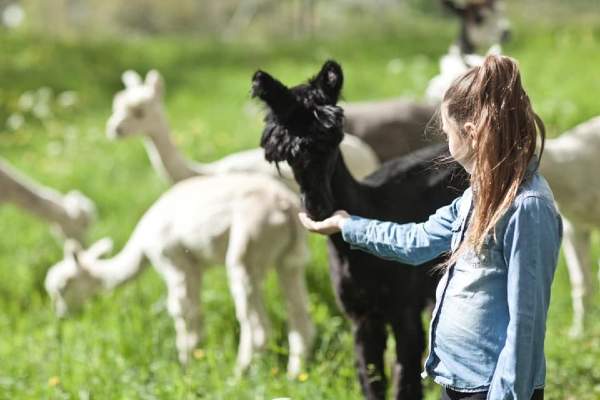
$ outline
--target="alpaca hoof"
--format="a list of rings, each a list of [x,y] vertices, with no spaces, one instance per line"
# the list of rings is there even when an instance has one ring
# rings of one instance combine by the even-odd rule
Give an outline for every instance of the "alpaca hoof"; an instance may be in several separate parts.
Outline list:
[[[244,366],[236,365],[235,370],[234,368],[234,373],[233,375],[234,379],[239,380],[243,378],[247,373],[249,369],[249,365]]]
[[[179,353],[178,357],[179,361],[182,366],[187,366],[189,362],[189,355],[186,353]]]
[[[297,378],[298,378],[302,371],[302,365],[303,367],[302,359],[299,357],[294,357],[289,359],[288,364],[287,371],[287,375],[288,379],[293,380]]]
[[[583,327],[579,325],[573,325],[569,330],[568,334],[570,338],[574,339],[578,339],[582,337],[583,335]]]

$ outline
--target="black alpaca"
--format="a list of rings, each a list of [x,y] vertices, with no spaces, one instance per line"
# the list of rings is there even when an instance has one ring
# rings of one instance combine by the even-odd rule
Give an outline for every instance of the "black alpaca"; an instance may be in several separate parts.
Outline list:
[[[268,161],[289,163],[300,186],[305,207],[312,218],[323,219],[339,208],[366,217],[402,222],[423,221],[438,208],[451,202],[466,186],[466,180],[457,178],[456,189],[450,189],[455,168],[436,169],[432,167],[434,160],[447,153],[445,146],[433,146],[389,162],[362,183],[356,182],[348,171],[337,147],[342,139],[343,110],[335,105],[339,97],[343,80],[341,67],[331,60],[324,65],[319,73],[307,83],[289,89],[266,73],[259,71],[253,76],[253,94],[263,100],[270,108],[261,142]],[[384,354],[387,336],[387,326],[391,327],[396,341],[396,358],[393,375],[396,392],[395,398],[414,400],[422,398],[420,371],[425,342],[421,314],[428,301],[433,298],[436,279],[431,276],[428,267],[441,261],[437,259],[426,266],[412,267],[384,260],[353,249],[337,234],[331,236],[328,242],[331,275],[338,303],[352,322],[358,373],[363,392],[368,399],[383,399],[386,395],[387,381],[384,370]]]

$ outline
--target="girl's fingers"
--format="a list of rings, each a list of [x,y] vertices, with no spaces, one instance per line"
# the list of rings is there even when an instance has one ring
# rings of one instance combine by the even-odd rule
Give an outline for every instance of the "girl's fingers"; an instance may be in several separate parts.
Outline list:
[[[301,212],[298,215],[300,221],[305,227],[309,227],[308,226],[311,221],[306,214],[307,213]]]
[[[301,211],[298,215],[301,222],[304,226],[306,228],[309,230],[314,230],[316,224],[313,220],[309,218],[307,214]]]
[[[327,228],[327,220],[323,221],[315,221],[310,218],[306,213],[302,212],[298,214],[301,222],[303,224],[305,228],[312,232],[320,233],[322,231]]]
[[[306,229],[312,232],[321,234],[328,235],[339,232],[339,225],[337,221],[337,216],[330,217],[322,221],[314,221],[305,213],[301,211],[298,215],[301,222]]]

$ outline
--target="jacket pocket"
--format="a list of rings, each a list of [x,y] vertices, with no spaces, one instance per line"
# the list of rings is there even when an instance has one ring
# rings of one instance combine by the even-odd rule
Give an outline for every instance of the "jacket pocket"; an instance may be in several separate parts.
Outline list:
[[[451,250],[454,251],[458,246],[460,242],[461,236],[461,230],[463,219],[461,218],[457,218],[452,224],[451,229],[452,233],[451,244]]]
[[[498,245],[498,242],[494,238],[493,232],[486,235],[486,236],[482,244],[481,249],[477,253],[473,252],[474,260],[474,264],[481,266],[492,266],[497,267],[499,256],[501,250]]]

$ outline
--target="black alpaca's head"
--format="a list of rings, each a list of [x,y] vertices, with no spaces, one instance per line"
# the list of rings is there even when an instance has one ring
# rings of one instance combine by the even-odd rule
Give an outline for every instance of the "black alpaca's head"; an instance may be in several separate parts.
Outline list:
[[[254,75],[252,81],[252,95],[261,99],[269,108],[268,113],[265,119],[266,125],[261,138],[261,145],[265,150],[266,159],[271,162],[278,162],[287,161],[293,168],[296,164],[301,166],[314,160],[315,153],[329,153],[336,149],[343,138],[342,124],[343,120],[343,110],[335,105],[339,98],[343,82],[343,75],[340,65],[333,61],[327,61],[316,76],[312,78],[306,83],[289,88],[267,73],[259,70]]]
[[[268,107],[268,113],[264,120],[266,124],[261,139],[261,145],[264,149],[267,162],[288,162],[302,190],[306,209],[314,217],[328,216],[333,210],[333,200],[328,178],[332,175],[339,152],[338,147],[343,138],[343,110],[336,105],[341,93],[343,82],[343,74],[340,65],[334,61],[327,61],[322,67],[318,74],[305,83],[289,88],[266,72],[257,71],[252,78],[252,95],[261,99]]]

